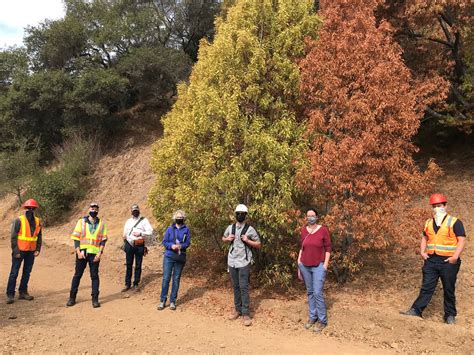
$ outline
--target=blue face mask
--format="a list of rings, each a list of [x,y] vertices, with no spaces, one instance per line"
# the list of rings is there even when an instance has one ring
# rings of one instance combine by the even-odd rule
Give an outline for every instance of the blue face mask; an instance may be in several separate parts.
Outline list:
[[[311,217],[307,217],[307,220],[309,225],[313,225],[316,224],[317,220],[317,217],[315,216],[309,216]]]

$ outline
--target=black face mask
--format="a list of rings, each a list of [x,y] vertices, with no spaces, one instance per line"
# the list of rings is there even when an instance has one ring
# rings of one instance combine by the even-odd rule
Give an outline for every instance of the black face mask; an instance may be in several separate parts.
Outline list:
[[[136,210],[135,210],[133,211],[132,212],[132,216],[136,218],[140,215],[140,212]]]
[[[34,218],[34,211],[31,209],[27,209],[25,212],[25,217],[26,215],[27,219],[31,219]]]
[[[90,211],[89,214],[92,218],[96,218],[98,214],[98,211]]]
[[[236,213],[236,220],[240,223],[244,222],[246,218],[246,214],[244,213]]]
[[[181,225],[184,224],[184,219],[180,218],[176,219],[175,218],[175,222],[177,225]]]

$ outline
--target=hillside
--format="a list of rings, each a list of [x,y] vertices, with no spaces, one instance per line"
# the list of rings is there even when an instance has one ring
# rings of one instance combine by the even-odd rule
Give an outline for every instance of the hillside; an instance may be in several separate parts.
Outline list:
[[[357,279],[342,286],[328,282],[326,292],[330,325],[323,335],[317,337],[302,331],[302,324],[306,318],[306,306],[303,286],[285,294],[257,289],[252,289],[254,322],[251,332],[225,320],[225,315],[231,310],[232,296],[223,265],[221,277],[216,281],[213,276],[196,276],[193,270],[199,270],[199,265],[192,260],[186,267],[181,286],[178,312],[173,315],[167,310],[160,314],[155,310],[161,283],[161,248],[155,245],[144,261],[143,288],[139,294],[124,295],[120,293],[124,275],[124,256],[119,248],[123,224],[129,214],[129,206],[133,203],[140,204],[144,215],[151,217],[151,212],[146,203],[148,192],[153,182],[153,175],[149,166],[151,139],[135,139],[125,142],[122,149],[103,155],[92,178],[92,187],[84,201],[76,205],[63,222],[44,231],[45,248],[32,273],[31,293],[37,297],[32,303],[17,302],[8,308],[2,301],[0,309],[0,327],[4,336],[0,338],[0,348],[4,351],[103,351],[112,352],[177,351],[206,353],[223,352],[286,352],[311,353],[315,349],[325,352],[367,352],[375,349],[380,353],[383,349],[400,352],[451,352],[470,353],[474,347],[474,308],[470,305],[474,295],[474,252],[469,244],[465,252],[457,285],[458,307],[458,324],[449,327],[442,323],[442,292],[439,288],[423,320],[402,318],[397,312],[408,307],[417,295],[421,278],[421,261],[414,251],[392,256],[385,269],[378,266],[368,267]],[[100,214],[109,224],[110,239],[101,266],[103,308],[93,311],[89,303],[89,278],[85,274],[80,292],[80,304],[72,310],[65,307],[73,265],[73,253],[69,235],[77,218],[86,213],[89,201],[97,201],[101,207]],[[452,155],[439,161],[446,174],[439,182],[439,186],[449,197],[450,212],[462,219],[469,235],[474,227],[473,203],[474,189],[474,160],[468,156]],[[11,198],[0,200],[1,217],[0,222],[0,249],[2,262],[0,285],[4,290],[9,267],[9,222],[18,213]],[[107,334],[93,350],[86,346],[87,338],[75,335],[100,332],[105,329]],[[188,334],[185,341],[174,341],[176,328]],[[18,331],[20,324],[32,340],[27,343]],[[227,331],[238,335],[234,342]],[[143,344],[143,334],[150,340]],[[54,332],[54,340],[48,336]]]

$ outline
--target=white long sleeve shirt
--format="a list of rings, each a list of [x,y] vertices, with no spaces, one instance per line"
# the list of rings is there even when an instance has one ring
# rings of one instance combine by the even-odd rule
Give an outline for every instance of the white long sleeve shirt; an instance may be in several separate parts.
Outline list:
[[[130,245],[134,246],[134,241],[137,240],[152,236],[153,232],[153,229],[147,218],[143,218],[137,225],[138,220],[141,218],[140,216],[136,218],[134,217],[129,218],[124,225],[123,238],[127,240]],[[133,236],[134,232],[140,233],[140,236]]]

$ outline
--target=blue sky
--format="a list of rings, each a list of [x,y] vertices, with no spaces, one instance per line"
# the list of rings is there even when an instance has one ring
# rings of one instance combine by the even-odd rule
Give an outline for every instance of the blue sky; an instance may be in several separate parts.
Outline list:
[[[4,48],[10,46],[21,46],[25,27],[29,26],[34,26],[46,19],[57,19],[64,16],[64,5],[61,0],[0,0],[0,48]]]

